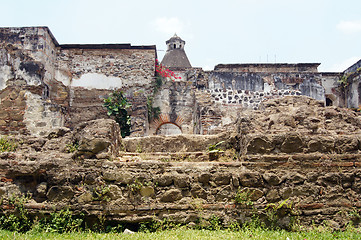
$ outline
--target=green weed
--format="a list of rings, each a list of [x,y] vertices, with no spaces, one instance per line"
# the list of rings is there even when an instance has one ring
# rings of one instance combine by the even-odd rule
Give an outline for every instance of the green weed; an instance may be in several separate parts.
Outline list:
[[[18,143],[16,141],[10,140],[5,136],[1,136],[0,139],[0,152],[12,152],[16,151],[17,147],[18,147]]]
[[[74,216],[72,212],[68,209],[62,209],[62,210],[55,212],[51,213],[49,217],[45,217],[38,221],[36,219],[33,230],[31,231],[46,232],[53,232],[60,233],[80,231],[82,229],[82,225],[84,220],[84,214],[80,214],[79,216]]]
[[[238,188],[238,189],[235,196],[235,201],[237,204],[249,206],[253,206],[254,203],[253,202],[251,199],[252,196],[254,192],[248,189],[244,189]]]
[[[66,152],[71,153],[72,153],[78,150],[79,146],[79,143],[78,142],[74,142],[72,143],[66,144],[66,148],[65,146]]]
[[[110,201],[110,198],[107,196],[110,191],[109,187],[106,185],[99,185],[101,186],[96,186],[93,190],[93,195],[92,200],[95,201],[103,201],[107,202]]]

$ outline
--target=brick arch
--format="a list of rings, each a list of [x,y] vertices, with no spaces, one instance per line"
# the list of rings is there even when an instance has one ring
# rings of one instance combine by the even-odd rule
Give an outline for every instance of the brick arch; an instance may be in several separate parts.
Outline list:
[[[153,134],[156,134],[158,130],[162,125],[167,124],[172,124],[176,126],[182,131],[182,124],[184,120],[182,117],[177,115],[172,117],[167,113],[163,113],[159,115],[157,119],[153,120],[152,126],[153,124],[154,128],[154,130]]]

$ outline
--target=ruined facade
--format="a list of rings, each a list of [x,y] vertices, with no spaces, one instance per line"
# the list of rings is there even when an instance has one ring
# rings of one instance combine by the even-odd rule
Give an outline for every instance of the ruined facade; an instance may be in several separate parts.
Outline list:
[[[146,101],[144,97],[154,76],[154,62],[156,58],[156,46],[133,46],[126,44],[60,45],[47,27],[27,27],[25,28],[0,28],[0,99],[0,127],[2,132],[7,133],[26,132],[37,135],[43,135],[53,128],[65,126],[72,127],[79,122],[101,118],[107,118],[105,110],[102,106],[103,98],[109,94],[112,89],[122,89],[133,104],[133,125],[134,133],[145,134],[147,127],[147,116]]]
[[[278,64],[219,64],[211,72],[198,68],[192,67],[184,51],[185,42],[176,35],[167,41],[168,49],[162,63],[181,77],[177,79],[164,79],[158,91],[154,89],[156,53],[156,46],[133,46],[129,44],[86,44],[60,45],[47,27],[24,27],[22,28],[0,28],[0,132],[5,133],[29,133],[37,135],[45,135],[53,128],[65,126],[72,128],[78,123],[85,121],[108,117],[102,105],[104,98],[114,89],[121,89],[132,104],[130,113],[132,120],[132,136],[142,136],[156,134],[191,133],[202,134],[210,134],[224,131],[230,124],[234,123],[240,111],[259,109],[263,100],[291,95],[305,95],[324,102],[329,105],[357,108],[361,99],[359,62],[342,73],[322,73],[317,71],[318,63]],[[150,97],[154,107],[159,107],[161,111],[160,115],[149,122],[148,117]]]

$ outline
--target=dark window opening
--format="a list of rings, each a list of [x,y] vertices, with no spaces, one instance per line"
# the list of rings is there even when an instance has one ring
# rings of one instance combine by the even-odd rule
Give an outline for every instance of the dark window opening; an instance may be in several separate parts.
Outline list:
[[[42,94],[42,98],[44,99],[48,99],[50,94],[49,86],[45,84],[44,85],[44,86]]]
[[[330,98],[326,98],[326,106],[333,106],[333,102]]]

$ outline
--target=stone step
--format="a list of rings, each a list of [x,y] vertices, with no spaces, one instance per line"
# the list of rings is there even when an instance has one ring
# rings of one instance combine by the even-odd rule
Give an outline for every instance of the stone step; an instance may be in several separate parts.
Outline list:
[[[139,153],[137,152],[120,152],[119,155],[119,160],[122,161],[130,162],[137,161],[152,161],[173,162],[205,162],[210,161],[209,154],[206,152],[151,152]]]
[[[301,153],[297,154],[282,154],[260,155],[247,155],[236,158],[227,157],[225,158],[220,154],[218,159],[211,156],[206,152],[175,152],[171,153],[161,152],[144,153],[130,152],[121,152],[119,155],[118,160],[122,162],[202,162],[222,163],[227,165],[231,164],[241,164],[242,166],[246,166],[251,169],[256,168],[260,168],[270,169],[274,167],[287,168],[298,168],[296,167],[311,169],[322,167],[329,167],[330,169],[337,168],[350,168],[361,167],[361,154],[327,154],[313,153],[305,154]]]

